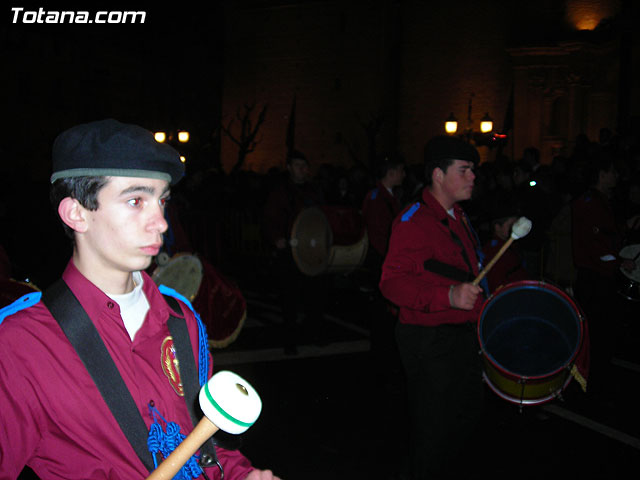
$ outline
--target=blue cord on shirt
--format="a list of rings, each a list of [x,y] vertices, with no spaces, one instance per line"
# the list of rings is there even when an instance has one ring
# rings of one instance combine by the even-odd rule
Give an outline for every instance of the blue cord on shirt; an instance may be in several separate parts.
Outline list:
[[[163,294],[170,295],[183,301],[193,313],[197,321],[199,336],[199,381],[201,388],[207,382],[208,378],[209,365],[208,344],[208,339],[206,329],[198,313],[194,309],[189,300],[175,290],[165,285],[159,285],[159,291]]]
[[[147,442],[149,450],[152,454],[154,463],[154,468],[158,468],[157,457],[158,452],[166,459],[186,437],[185,435],[180,432],[180,426],[173,422],[167,422],[151,402],[149,408],[150,414],[154,420],[151,426]],[[198,456],[194,454],[174,477],[174,480],[188,480],[198,478],[203,472],[198,463]],[[166,432],[161,425],[159,419],[163,421],[166,426]]]

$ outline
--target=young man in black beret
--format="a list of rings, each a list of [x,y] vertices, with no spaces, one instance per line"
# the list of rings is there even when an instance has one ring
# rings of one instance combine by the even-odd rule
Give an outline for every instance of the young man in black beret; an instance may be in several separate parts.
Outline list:
[[[0,477],[16,479],[26,465],[40,478],[91,479],[144,479],[192,429],[197,414],[185,400],[209,378],[213,371],[205,332],[199,319],[183,300],[163,295],[145,271],[161,248],[167,225],[164,214],[171,186],[180,180],[185,170],[175,149],[156,142],[148,130],[109,119],[76,126],[62,133],[54,142],[51,199],[73,244],[73,254],[59,282],[0,311],[0,388],[5,394],[0,397]],[[271,471],[256,470],[239,451],[215,447],[202,469],[194,456],[176,478],[220,478],[222,469],[226,479],[274,479]],[[181,341],[168,325],[170,319],[185,324]],[[195,382],[187,382],[189,365]]]
[[[474,168],[479,159],[476,149],[457,137],[436,137],[428,142],[425,148],[425,187],[420,201],[406,207],[394,220],[387,256],[383,264],[380,290],[385,297],[399,308],[396,338],[406,376],[409,407],[411,478],[415,480],[449,478],[459,478],[456,468],[462,466],[459,455],[470,437],[481,411],[484,390],[475,327],[483,300],[482,288],[471,283],[479,271],[478,241],[458,202],[470,199],[474,185]]]

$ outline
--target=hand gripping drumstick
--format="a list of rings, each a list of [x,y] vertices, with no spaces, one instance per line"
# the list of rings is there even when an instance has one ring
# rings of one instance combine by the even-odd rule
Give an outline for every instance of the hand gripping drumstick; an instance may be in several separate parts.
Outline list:
[[[522,238],[528,234],[532,227],[532,221],[524,217],[520,217],[513,225],[510,237],[486,266],[473,281],[472,284],[477,286],[484,277],[490,270],[509,247],[513,241]]]
[[[200,389],[199,402],[204,416],[194,429],[158,467],[148,476],[146,480],[171,480],[189,460],[211,436],[219,430],[234,434],[240,434],[247,430],[257,419],[260,414],[262,405],[260,398],[251,385],[239,376],[229,371],[219,371]]]

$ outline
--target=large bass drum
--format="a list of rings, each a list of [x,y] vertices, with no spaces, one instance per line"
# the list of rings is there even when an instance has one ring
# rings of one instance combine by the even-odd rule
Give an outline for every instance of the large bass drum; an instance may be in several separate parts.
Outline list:
[[[365,259],[368,247],[368,238],[364,221],[360,212],[353,208],[338,206],[308,207],[299,213],[293,225],[290,242],[295,263],[301,272],[309,276],[314,276],[326,273],[348,273],[360,267]]]
[[[571,370],[583,343],[583,315],[580,309],[568,295],[556,287],[546,283],[534,281],[519,281],[502,286],[487,300],[482,308],[478,324],[478,335],[484,362],[484,378],[489,387],[498,395],[509,402],[521,405],[540,404],[556,398],[572,379]]]
[[[193,309],[199,314],[208,334],[210,346],[214,348],[225,348],[236,340],[244,324],[246,317],[246,301],[238,286],[215,268],[207,260],[185,252],[176,254],[169,259],[160,260],[157,268],[153,271],[152,278],[157,285],[163,284],[173,289],[192,302]]]

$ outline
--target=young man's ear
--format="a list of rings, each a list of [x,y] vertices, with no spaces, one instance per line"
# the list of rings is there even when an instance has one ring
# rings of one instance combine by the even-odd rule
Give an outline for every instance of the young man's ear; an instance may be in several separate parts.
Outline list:
[[[433,183],[439,182],[443,180],[444,174],[443,170],[439,167],[437,167],[433,170],[432,179]]]
[[[70,197],[65,197],[60,203],[58,207],[58,212],[62,221],[73,230],[82,234],[87,228],[87,224],[85,216],[85,209],[77,200]]]

